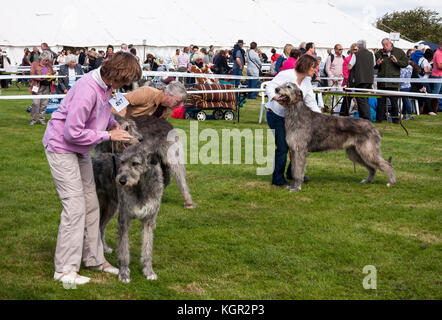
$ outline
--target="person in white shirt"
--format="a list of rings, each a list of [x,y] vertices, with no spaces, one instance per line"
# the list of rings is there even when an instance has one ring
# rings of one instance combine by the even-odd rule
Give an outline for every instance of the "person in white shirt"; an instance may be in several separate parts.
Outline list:
[[[57,62],[59,65],[63,65],[67,63],[66,60],[67,56],[66,55],[66,51],[64,50],[62,50],[60,54],[57,58]]]
[[[422,69],[424,73],[423,76],[420,72],[419,77],[421,78],[428,79],[430,76],[432,72],[432,66],[430,62],[433,60],[433,52],[431,49],[427,49],[424,54],[418,61],[418,66]],[[428,90],[427,90],[428,92],[430,91]]]
[[[285,124],[285,108],[272,99],[276,96],[275,89],[279,86],[287,82],[295,83],[303,92],[304,103],[313,111],[320,113],[321,111],[317,104],[311,82],[311,78],[315,72],[317,67],[317,61],[314,57],[307,55],[303,55],[297,61],[295,69],[291,69],[282,71],[269,82],[266,87],[266,94],[269,98],[269,102],[266,104],[267,112],[266,116],[269,127],[274,130],[276,150],[275,151],[275,165],[272,180],[272,184],[278,186],[284,186],[288,185],[284,175],[287,160],[288,146],[286,141]],[[287,172],[287,179],[291,179],[291,170],[289,165]],[[305,176],[304,181],[309,180]]]
[[[64,77],[59,79],[58,84],[58,88],[60,92],[66,94],[75,84],[79,80],[81,75],[83,75],[83,71],[82,66],[76,63],[76,59],[75,55],[71,55],[66,57],[67,63],[61,66],[59,71],[59,75]]]
[[[326,64],[326,72],[328,76],[328,77],[332,77],[343,78],[343,62],[344,64],[343,48],[341,44],[337,44],[334,46],[334,50],[335,54],[330,54],[327,59]],[[339,88],[340,88],[343,80],[329,80],[328,83],[329,86],[333,86]]]

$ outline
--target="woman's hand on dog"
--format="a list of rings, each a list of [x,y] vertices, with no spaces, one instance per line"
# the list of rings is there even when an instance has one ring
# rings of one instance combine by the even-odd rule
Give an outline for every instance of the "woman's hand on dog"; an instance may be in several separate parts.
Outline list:
[[[128,133],[128,132],[117,127],[109,131],[110,139],[112,141],[129,141],[134,138]]]

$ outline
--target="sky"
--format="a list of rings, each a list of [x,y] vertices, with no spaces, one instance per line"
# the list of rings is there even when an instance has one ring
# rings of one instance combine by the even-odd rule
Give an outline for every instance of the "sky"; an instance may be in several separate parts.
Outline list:
[[[375,21],[377,17],[381,17],[386,13],[391,13],[394,11],[401,11],[414,9],[417,7],[421,6],[425,9],[431,9],[439,12],[439,15],[442,15],[442,0],[427,0],[423,1],[413,0],[403,0],[399,1],[395,0],[371,0],[367,1],[343,0],[312,0],[316,2],[329,3],[334,4],[336,8],[354,17],[371,23]]]

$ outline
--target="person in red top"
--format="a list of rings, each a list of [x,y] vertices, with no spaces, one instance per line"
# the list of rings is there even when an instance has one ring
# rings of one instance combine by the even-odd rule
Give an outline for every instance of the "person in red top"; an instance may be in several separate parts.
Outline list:
[[[276,61],[280,55],[276,53],[276,49],[274,48],[272,48],[271,51],[272,55],[271,57],[271,61],[272,63],[276,63]]]

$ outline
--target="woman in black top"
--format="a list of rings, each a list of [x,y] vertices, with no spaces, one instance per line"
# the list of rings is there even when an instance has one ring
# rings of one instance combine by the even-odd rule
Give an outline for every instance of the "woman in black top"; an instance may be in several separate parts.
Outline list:
[[[215,74],[228,74],[230,70],[230,68],[228,65],[226,56],[226,52],[225,50],[221,50],[219,53],[219,57],[216,60],[216,62],[213,69]]]
[[[156,61],[155,62],[155,57],[151,54],[147,54],[147,58],[144,63],[150,65],[150,70],[153,71],[157,71],[158,67],[158,65]]]

